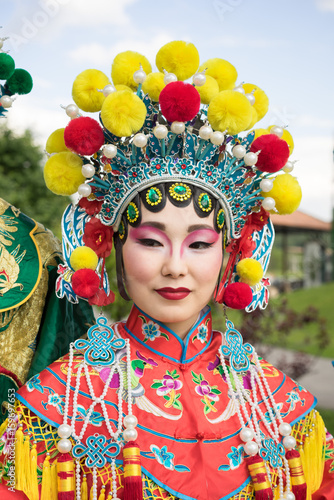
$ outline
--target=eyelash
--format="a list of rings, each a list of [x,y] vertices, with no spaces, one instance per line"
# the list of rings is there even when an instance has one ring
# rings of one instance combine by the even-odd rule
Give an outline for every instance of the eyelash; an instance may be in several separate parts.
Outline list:
[[[209,248],[214,244],[212,243],[200,241],[197,241],[189,245],[190,248],[197,249],[205,249]]]
[[[149,247],[158,247],[163,245],[158,241],[150,238],[142,238],[144,239],[139,239],[138,241],[141,245]],[[210,248],[213,244],[213,243],[201,241],[197,241],[192,243],[189,245],[189,248],[197,250]]]
[[[155,247],[162,246],[160,242],[156,240],[149,238],[145,238],[141,239],[138,239],[138,242],[144,246],[151,247]]]

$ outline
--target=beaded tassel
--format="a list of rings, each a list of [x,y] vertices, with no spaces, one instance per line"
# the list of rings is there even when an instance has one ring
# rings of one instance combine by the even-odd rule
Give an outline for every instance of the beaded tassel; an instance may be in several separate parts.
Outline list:
[[[81,500],[88,500],[88,491],[87,478],[84,474],[81,486]]]
[[[21,425],[17,430],[15,434],[15,475],[16,489],[22,491],[24,487],[24,437]]]
[[[124,500],[142,500],[143,496],[142,485],[141,471],[140,454],[140,450],[136,442],[130,441],[126,443],[123,449],[123,457],[124,479]]]
[[[296,500],[306,500],[307,496],[307,486],[303,470],[301,458],[299,453],[297,450],[291,449],[286,452],[286,457],[288,461],[290,471],[292,490],[295,496]]]
[[[74,500],[75,496],[75,484],[74,465],[73,461],[71,457],[68,453],[64,453],[59,456],[57,464],[58,482],[58,500]]]
[[[258,456],[259,455],[254,455],[247,459],[247,464],[253,483],[255,492],[255,496],[256,500],[273,500],[273,493],[269,479],[267,473],[263,459]]]
[[[29,495],[30,500],[39,500],[38,480],[37,475],[37,456],[36,443],[34,443],[30,452],[30,470],[29,477],[27,481],[28,485]]]
[[[45,459],[43,464],[42,483],[41,496],[41,500],[48,500],[50,499],[51,491],[51,474],[50,461],[49,463],[50,457],[47,455]]]

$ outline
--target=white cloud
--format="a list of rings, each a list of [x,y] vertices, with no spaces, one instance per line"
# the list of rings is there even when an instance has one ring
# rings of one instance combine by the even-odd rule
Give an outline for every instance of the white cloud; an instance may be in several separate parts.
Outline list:
[[[334,13],[334,0],[315,0],[316,6],[319,9],[323,11],[333,11]]]
[[[69,52],[69,58],[77,63],[84,63],[86,67],[93,64],[93,67],[108,66],[108,70],[110,69],[110,65],[115,56],[120,52],[127,50],[134,50],[146,56],[153,66],[156,54],[160,47],[168,42],[173,38],[171,34],[160,30],[158,34],[150,37],[149,41],[141,40],[135,36],[121,39],[115,43],[108,46],[96,43],[90,43],[81,45]]]
[[[315,129],[323,128],[330,129],[330,130],[334,129],[334,119],[329,119],[323,118],[319,116],[315,116],[308,114],[302,114],[297,116],[296,116],[294,120],[294,126],[309,127],[311,126]]]

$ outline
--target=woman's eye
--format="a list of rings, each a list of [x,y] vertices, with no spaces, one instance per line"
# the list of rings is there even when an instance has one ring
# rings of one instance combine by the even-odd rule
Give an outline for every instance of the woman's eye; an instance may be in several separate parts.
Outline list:
[[[210,247],[214,244],[213,243],[201,241],[197,241],[190,244],[189,247],[193,249],[205,249]]]
[[[155,247],[162,246],[160,242],[156,240],[149,238],[142,238],[138,240],[138,241],[141,245],[151,247]]]

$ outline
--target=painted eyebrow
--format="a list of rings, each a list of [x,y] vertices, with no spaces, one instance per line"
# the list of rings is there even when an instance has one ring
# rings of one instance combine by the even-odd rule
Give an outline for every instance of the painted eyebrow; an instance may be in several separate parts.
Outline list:
[[[190,233],[197,230],[207,229],[215,231],[214,230],[214,229],[211,225],[205,224],[196,224],[192,225],[187,228],[187,232]],[[147,221],[149,222],[142,223],[141,226],[142,227],[150,226],[158,229],[164,231],[166,230],[166,224],[155,221]]]

